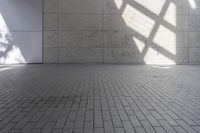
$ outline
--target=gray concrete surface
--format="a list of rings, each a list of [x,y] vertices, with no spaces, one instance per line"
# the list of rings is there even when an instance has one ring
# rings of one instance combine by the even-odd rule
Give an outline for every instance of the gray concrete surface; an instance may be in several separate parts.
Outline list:
[[[160,64],[200,64],[200,48],[199,37],[200,29],[200,4],[199,0],[119,0],[51,0],[44,0],[44,63],[77,63],[88,62],[111,63]]]

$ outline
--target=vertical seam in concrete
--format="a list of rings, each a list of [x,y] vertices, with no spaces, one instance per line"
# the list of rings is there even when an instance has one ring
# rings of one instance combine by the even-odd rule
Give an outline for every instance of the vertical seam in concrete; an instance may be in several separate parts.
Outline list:
[[[105,59],[104,58],[105,54],[105,50],[104,37],[104,0],[103,0],[102,7],[102,14],[101,12],[102,18],[102,44],[103,42],[102,46],[103,44],[102,49],[102,57],[103,55],[102,59],[103,57],[102,61],[103,65],[105,63]]]
[[[44,0],[42,0],[42,64],[44,64]]]
[[[189,36],[190,32],[189,27],[189,22],[190,12],[190,8],[188,6],[187,14],[186,18],[187,16],[187,37],[188,41],[187,39],[188,43],[187,41],[188,49],[187,48],[188,52],[188,63],[186,64],[190,64],[189,57],[189,47],[190,49],[189,40]],[[185,14],[184,13],[184,15],[185,15]]]
[[[189,35],[190,31],[187,31],[188,36],[187,34],[188,41],[187,44],[188,42],[188,64],[190,64],[189,57],[189,48],[190,50],[189,41]],[[188,26],[189,28],[189,23]]]
[[[56,12],[57,18],[57,31],[56,29],[57,34],[56,32],[57,36],[56,38],[57,42],[56,40],[57,45],[56,49],[57,53],[57,61],[55,62],[60,63],[59,52],[59,0],[57,0],[57,14]]]

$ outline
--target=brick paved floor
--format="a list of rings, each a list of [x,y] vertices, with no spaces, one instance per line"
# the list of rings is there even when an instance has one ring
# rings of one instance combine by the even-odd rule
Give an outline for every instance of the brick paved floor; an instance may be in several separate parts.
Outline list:
[[[170,68],[146,66],[118,65],[29,65],[25,66],[0,66],[0,132],[3,133],[41,133],[93,133],[135,133],[155,133],[153,132],[163,133],[167,132],[172,133],[178,132],[183,133],[187,132],[192,133],[200,132],[200,66],[174,66]]]

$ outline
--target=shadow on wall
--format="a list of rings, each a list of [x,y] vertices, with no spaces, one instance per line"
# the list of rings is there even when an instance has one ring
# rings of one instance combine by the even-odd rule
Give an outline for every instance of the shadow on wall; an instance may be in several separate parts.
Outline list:
[[[42,58],[40,51],[42,51],[42,47],[42,43],[40,43],[42,40],[42,18],[40,12],[42,12],[40,8],[41,3],[40,3],[36,0],[38,2],[29,2],[32,0],[20,0],[16,1],[8,0],[0,0],[0,64],[8,64],[29,63],[39,63]],[[40,21],[41,18],[41,23]]]
[[[116,33],[107,33],[110,34],[115,34],[115,36],[123,36],[125,33],[125,38],[121,39],[126,41],[121,43],[119,39],[117,43],[114,37],[109,39],[113,44],[126,45],[130,45],[134,44],[137,49],[136,51],[131,50],[127,52],[113,50],[111,53],[113,58],[117,59],[116,53],[120,53],[120,52],[128,54],[122,56],[135,58],[137,58],[133,61],[138,60],[139,63],[142,59],[145,64],[173,65],[174,64],[188,64],[189,60],[188,35],[189,10],[193,10],[197,9],[195,0],[158,0],[151,0],[148,3],[147,0],[110,0],[104,5],[108,6],[103,10],[107,13],[105,16],[109,20],[111,24],[104,29],[112,30]],[[110,12],[113,15],[109,15]]]

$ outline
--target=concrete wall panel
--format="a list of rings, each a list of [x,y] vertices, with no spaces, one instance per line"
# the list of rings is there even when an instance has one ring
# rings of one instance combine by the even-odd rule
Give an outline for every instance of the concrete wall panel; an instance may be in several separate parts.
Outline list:
[[[58,55],[50,62],[68,63],[91,62],[116,63],[128,63],[151,64],[186,64],[194,62],[198,62],[197,58],[199,49],[200,16],[199,9],[200,5],[199,1],[195,0],[193,2],[186,0],[175,0],[171,1],[163,0],[136,0],[132,1],[128,0],[59,0],[45,0],[44,5],[44,49],[51,49],[52,53]],[[51,52],[46,52],[44,58],[51,58]]]

